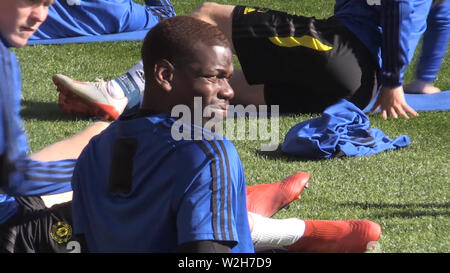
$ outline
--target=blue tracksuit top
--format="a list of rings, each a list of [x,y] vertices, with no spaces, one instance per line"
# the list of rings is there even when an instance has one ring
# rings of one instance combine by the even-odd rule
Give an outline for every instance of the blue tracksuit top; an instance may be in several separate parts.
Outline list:
[[[67,160],[48,162],[42,162],[33,160],[27,157],[29,149],[20,114],[21,82],[20,69],[16,57],[8,48],[8,43],[0,35],[0,224],[3,223],[16,213],[18,205],[13,196],[19,195],[23,196],[52,194],[70,191],[71,187],[70,181],[75,163],[75,160]]]

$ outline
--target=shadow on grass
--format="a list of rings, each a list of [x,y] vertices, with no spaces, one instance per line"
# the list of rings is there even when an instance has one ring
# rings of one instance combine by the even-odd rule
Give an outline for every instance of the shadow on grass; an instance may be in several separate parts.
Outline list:
[[[309,159],[304,158],[300,158],[286,154],[281,149],[281,144],[276,150],[272,151],[262,151],[259,149],[254,149],[255,154],[259,156],[274,160],[282,160],[286,162],[303,161],[308,161]]]
[[[440,216],[450,216],[450,203],[412,203],[400,204],[378,203],[350,202],[348,203],[341,203],[340,206],[347,207],[356,207],[364,209],[376,209],[381,211],[379,212],[371,213],[371,215],[380,218],[413,218],[425,216],[431,216],[435,217]]]
[[[80,116],[70,115],[65,113],[59,108],[57,103],[23,100],[21,103],[22,108],[20,114],[23,119],[34,119],[44,121],[70,121],[85,120],[89,120],[89,117],[84,116]]]
[[[281,143],[278,148],[276,150],[272,151],[262,151],[259,149],[255,149],[254,152],[259,156],[274,160],[282,160],[286,162],[299,162],[316,161],[331,160],[329,159],[317,159],[301,157],[292,155],[285,153],[281,150]],[[339,156],[335,158],[345,158]]]

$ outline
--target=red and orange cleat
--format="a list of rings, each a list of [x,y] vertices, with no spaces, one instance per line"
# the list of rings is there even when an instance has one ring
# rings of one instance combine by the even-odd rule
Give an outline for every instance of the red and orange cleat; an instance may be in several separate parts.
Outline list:
[[[280,182],[268,184],[262,184],[251,186],[247,186],[247,211],[258,214],[266,217],[270,217],[293,201],[300,199],[300,195],[304,188],[308,186],[310,174],[305,172],[298,172],[284,179]]]
[[[338,220],[334,221],[328,220],[305,220],[305,231],[302,237],[294,244],[286,247],[290,252],[315,253],[360,253],[364,252],[374,245],[373,243],[379,241],[381,234],[381,227],[376,223],[366,220]]]

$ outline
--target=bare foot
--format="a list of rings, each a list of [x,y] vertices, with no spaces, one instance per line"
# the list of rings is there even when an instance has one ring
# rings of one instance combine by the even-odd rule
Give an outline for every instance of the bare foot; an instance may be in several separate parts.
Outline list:
[[[428,83],[417,79],[403,86],[405,93],[425,94],[432,94],[440,92],[441,90],[433,85],[432,83]]]

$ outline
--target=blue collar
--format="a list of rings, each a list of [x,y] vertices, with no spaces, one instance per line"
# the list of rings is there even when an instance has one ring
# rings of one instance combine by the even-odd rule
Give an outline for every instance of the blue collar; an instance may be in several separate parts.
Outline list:
[[[7,40],[3,38],[1,34],[0,35],[0,41],[2,44],[3,45],[8,48],[12,46],[7,42]]]

